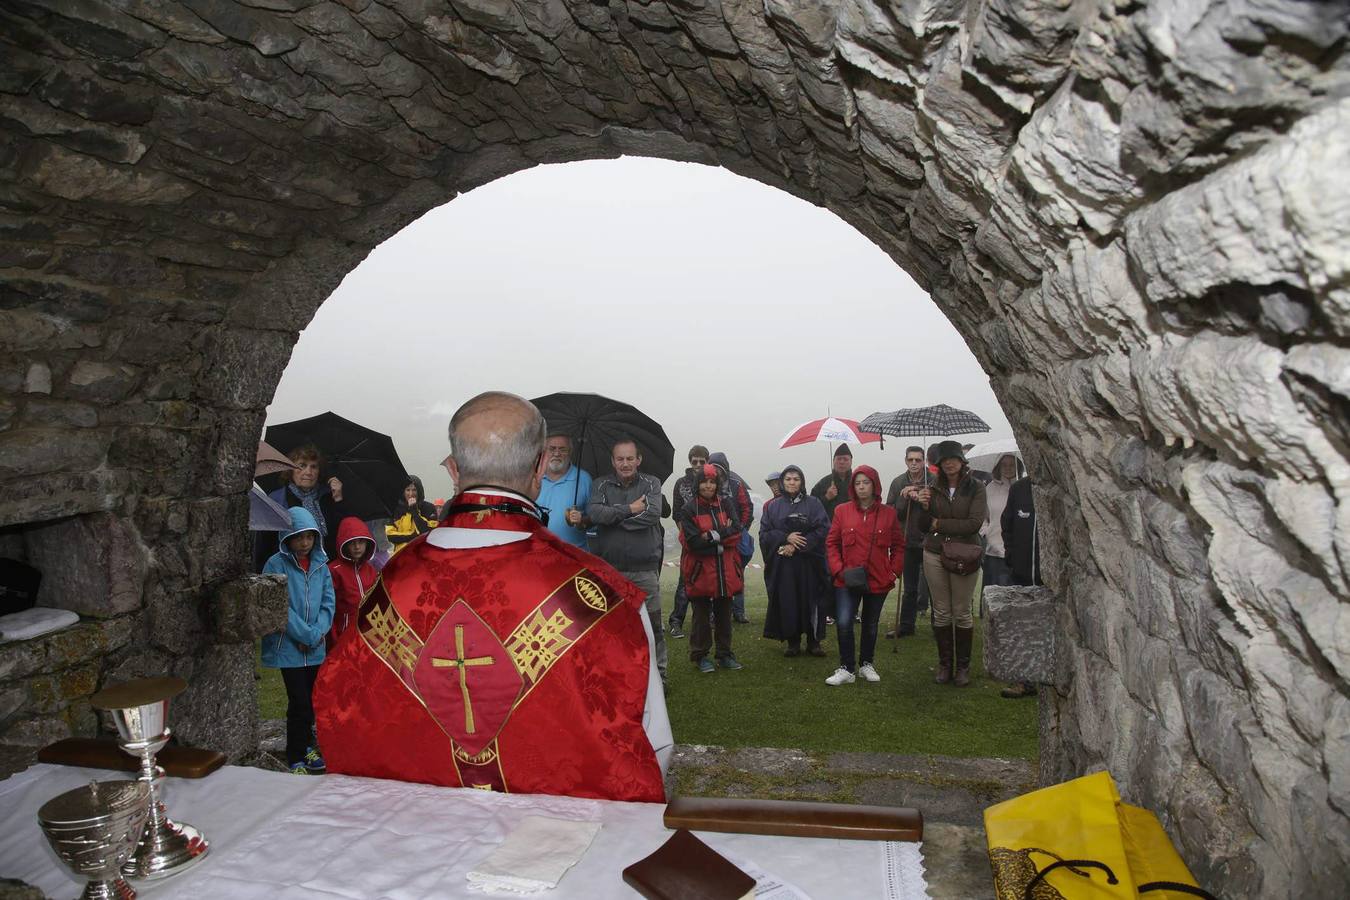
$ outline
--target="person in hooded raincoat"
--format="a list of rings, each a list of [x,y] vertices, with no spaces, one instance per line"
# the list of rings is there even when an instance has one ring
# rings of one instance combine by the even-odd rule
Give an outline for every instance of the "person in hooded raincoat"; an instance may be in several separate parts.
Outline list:
[[[904,567],[905,534],[894,509],[884,504],[879,494],[882,484],[874,468],[862,464],[854,469],[849,484],[849,502],[837,505],[827,540],[827,556],[835,590],[835,616],[841,666],[825,682],[833,686],[854,682],[859,674],[869,683],[881,680],[874,666],[879,617],[886,597]],[[864,568],[866,585],[856,592],[846,586],[845,569]],[[861,605],[861,645],[855,660],[854,619]]]
[[[722,490],[726,475],[721,467],[708,462],[695,477],[695,493],[692,501],[682,507],[677,520],[682,548],[681,570],[693,613],[689,650],[690,658],[704,674],[713,673],[716,667],[706,656],[715,641],[717,658],[722,668],[734,670],[742,668],[732,652],[732,596],[743,589],[742,567],[738,548],[741,526],[735,509],[728,509]],[[714,621],[712,635],[709,628],[710,614]]]
[[[285,629],[267,635],[262,639],[261,658],[262,666],[280,669],[287,696],[287,726],[286,753],[288,766],[295,774],[320,774],[325,771],[325,765],[315,746],[313,692],[320,666],[326,655],[325,636],[331,626],[335,608],[335,591],[315,519],[306,508],[297,506],[289,509],[292,524],[290,530],[281,535],[280,548],[265,564],[262,574],[283,574],[287,578],[288,610]]]
[[[826,656],[820,642],[824,638],[826,614],[833,611],[832,596],[824,568],[826,538],[830,529],[830,519],[820,500],[806,491],[804,474],[798,466],[790,465],[782,471],[777,482],[778,496],[765,505],[759,533],[760,546],[765,561],[765,580],[769,602],[763,634],[765,638],[786,642],[785,656],[794,657],[800,655],[802,635],[806,637],[808,652],[814,656]]]
[[[411,476],[409,482],[405,487],[396,506],[397,515],[386,527],[386,536],[392,545],[394,554],[413,539],[437,526],[437,512],[435,506],[426,500],[424,488],[421,479],[416,476]]]
[[[374,584],[378,576],[378,568],[374,565],[375,547],[373,537],[366,523],[355,517],[349,516],[340,521],[338,531],[338,558],[327,563],[334,583],[336,603],[333,623],[327,639],[327,648],[331,650],[338,637],[355,621],[359,605],[365,594]]]

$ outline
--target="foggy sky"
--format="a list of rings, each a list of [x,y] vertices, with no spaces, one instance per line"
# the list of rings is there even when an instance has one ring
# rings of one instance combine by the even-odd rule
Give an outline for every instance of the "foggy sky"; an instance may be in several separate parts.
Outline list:
[[[391,435],[409,472],[423,477],[430,498],[451,496],[452,481],[439,464],[448,451],[446,429],[453,410],[481,390],[500,389],[531,397],[563,390],[601,393],[633,404],[661,422],[676,448],[677,475],[693,442],[726,452],[734,468],[758,489],[766,472],[795,462],[813,482],[828,471],[830,448],[823,442],[779,451],[778,443],[797,424],[829,413],[860,419],[875,411],[943,403],[975,411],[991,425],[990,434],[964,437],[970,443],[1012,435],[985,376],[960,336],[922,290],[886,254],[830,212],[721,169],[640,157],[537,167],[491,183],[432,211],[379,247],[343,281],[302,333],[267,414],[270,425],[330,410]],[[855,462],[875,465],[885,482],[903,469],[904,440],[887,440],[886,450],[854,448]]]

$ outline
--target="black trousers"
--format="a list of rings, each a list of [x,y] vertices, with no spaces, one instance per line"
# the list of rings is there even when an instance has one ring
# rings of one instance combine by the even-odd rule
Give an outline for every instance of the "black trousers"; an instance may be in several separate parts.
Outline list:
[[[906,546],[905,550],[899,628],[908,634],[914,631],[918,614],[928,607],[928,587],[923,575],[923,544],[921,538]]]
[[[730,597],[699,597],[689,596],[689,602],[693,610],[693,617],[689,639],[689,653],[691,661],[697,662],[707,656],[710,647],[715,646],[715,655],[718,660],[732,655],[732,601]]]
[[[313,744],[315,719],[312,698],[313,691],[320,665],[280,668],[288,699],[286,719],[287,725],[286,753],[288,766],[303,761],[309,748]]]

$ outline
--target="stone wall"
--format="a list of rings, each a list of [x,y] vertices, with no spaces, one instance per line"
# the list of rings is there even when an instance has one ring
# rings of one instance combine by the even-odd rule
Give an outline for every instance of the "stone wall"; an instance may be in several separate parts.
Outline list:
[[[54,526],[98,543],[86,572],[61,577],[106,591],[86,613],[100,643],[67,692],[137,671],[178,671],[205,694],[245,690],[247,660],[203,625],[213,589],[240,574],[251,450],[297,332],[347,271],[406,222],[463,191],[534,164],[636,153],[719,165],[829,208],[877,243],[933,295],[985,367],[1037,478],[1048,582],[1059,597],[1062,671],[1046,697],[1043,773],[1052,779],[1109,766],[1128,798],[1158,811],[1201,881],[1229,896],[1333,896],[1350,876],[1350,644],[1344,623],[1350,592],[1350,358],[1350,110],[1346,4],[1337,0],[537,0],[10,0],[0,21],[0,525],[26,536]],[[84,716],[54,717],[31,689],[0,721],[8,742],[90,727]],[[184,730],[205,738],[210,705],[185,702]]]

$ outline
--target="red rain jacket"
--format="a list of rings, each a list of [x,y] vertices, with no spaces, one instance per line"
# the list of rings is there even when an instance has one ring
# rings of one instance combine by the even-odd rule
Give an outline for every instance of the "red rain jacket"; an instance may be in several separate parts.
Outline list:
[[[337,551],[339,556],[328,563],[334,586],[336,603],[332,627],[326,639],[330,650],[338,637],[355,619],[357,609],[363,596],[374,584],[378,577],[378,573],[371,561],[376,547],[369,528],[358,518],[349,516],[342,519],[338,528]],[[357,566],[348,556],[348,544],[356,539],[370,542],[369,551]]]
[[[897,577],[903,573],[906,541],[903,529],[894,508],[883,503],[882,484],[876,470],[869,466],[861,465],[853,468],[852,477],[866,475],[875,487],[872,506],[865,512],[859,508],[852,480],[849,484],[850,502],[837,505],[826,543],[828,563],[835,587],[844,586],[842,569],[863,565],[867,568],[869,593],[884,594],[894,586]]]

